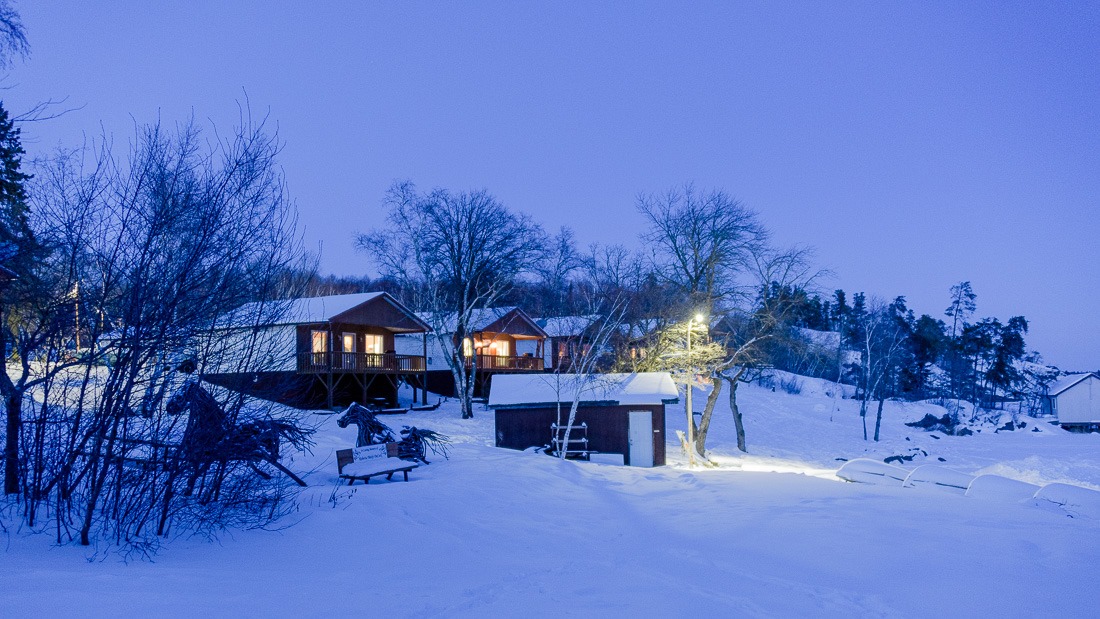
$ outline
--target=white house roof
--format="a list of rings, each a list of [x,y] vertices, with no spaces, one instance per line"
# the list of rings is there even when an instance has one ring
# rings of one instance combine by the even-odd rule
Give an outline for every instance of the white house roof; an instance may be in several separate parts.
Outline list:
[[[678,401],[678,392],[669,372],[647,372],[580,375],[576,374],[502,374],[491,377],[489,408],[529,408],[555,405],[559,402],[571,404],[579,389],[581,402],[586,404],[627,405],[650,405],[674,403]]]
[[[241,326],[262,325],[266,326],[307,324],[327,322],[338,316],[363,304],[386,295],[383,291],[366,293],[325,296],[251,303],[246,304],[230,312],[219,320],[219,327],[226,328]],[[416,318],[409,310],[399,309],[411,318]],[[401,308],[394,300],[395,307]]]
[[[563,337],[576,336],[580,335],[594,323],[602,317],[594,314],[595,315],[568,316],[544,318],[537,320],[538,324],[546,332],[549,337]]]
[[[1052,383],[1048,388],[1048,396],[1056,396],[1090,377],[1095,377],[1094,373],[1070,374],[1061,378]]]
[[[468,327],[471,331],[481,331],[519,308],[516,305],[472,310],[470,316]],[[417,316],[426,323],[434,326],[438,324],[440,333],[454,333],[457,325],[457,313],[452,312],[444,314],[418,313]],[[533,324],[539,325],[532,320]]]

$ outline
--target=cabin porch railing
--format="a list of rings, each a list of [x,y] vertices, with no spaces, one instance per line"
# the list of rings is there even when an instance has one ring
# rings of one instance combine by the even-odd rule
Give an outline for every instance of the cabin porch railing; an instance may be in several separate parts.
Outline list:
[[[529,371],[540,371],[544,369],[544,361],[541,357],[529,356],[504,356],[479,354],[472,358],[467,358],[467,367],[472,366],[476,358],[477,369],[486,370]]]
[[[297,364],[298,372],[307,374],[337,372],[386,373],[404,373],[425,371],[426,364],[423,356],[386,353],[340,352],[311,352],[298,354]]]

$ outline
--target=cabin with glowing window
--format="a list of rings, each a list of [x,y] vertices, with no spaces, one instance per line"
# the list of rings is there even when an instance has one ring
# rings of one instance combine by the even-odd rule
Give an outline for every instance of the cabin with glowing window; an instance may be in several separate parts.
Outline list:
[[[425,335],[430,329],[417,315],[386,292],[373,292],[246,304],[221,320],[215,334],[223,349],[222,360],[203,371],[204,380],[301,408],[342,407],[356,401],[396,408],[398,388],[403,382],[413,388],[413,400],[427,401],[425,388],[426,354],[424,350],[401,354],[396,353],[395,337],[411,334]],[[233,367],[234,358],[243,358],[245,348],[263,347],[263,362],[246,369]]]
[[[425,350],[428,390],[446,396],[454,396],[455,384],[448,359],[452,350],[456,350],[463,358],[467,368],[475,372],[475,396],[481,397],[488,394],[490,377],[497,374],[541,372],[545,369],[544,346],[548,334],[520,307],[511,306],[474,310],[468,322],[468,336],[458,340],[456,315],[421,315],[422,321],[435,327],[436,331],[430,334],[399,334],[396,339],[397,352],[404,353]]]

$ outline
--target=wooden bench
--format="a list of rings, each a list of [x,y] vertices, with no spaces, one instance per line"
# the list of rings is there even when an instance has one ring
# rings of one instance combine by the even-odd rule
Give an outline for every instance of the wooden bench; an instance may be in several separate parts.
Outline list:
[[[347,480],[350,487],[357,479],[369,484],[369,478],[385,474],[387,480],[391,480],[394,473],[401,472],[404,476],[404,481],[408,482],[408,472],[420,465],[414,462],[405,461],[398,458],[398,444],[394,442],[340,450],[336,451],[339,477]]]

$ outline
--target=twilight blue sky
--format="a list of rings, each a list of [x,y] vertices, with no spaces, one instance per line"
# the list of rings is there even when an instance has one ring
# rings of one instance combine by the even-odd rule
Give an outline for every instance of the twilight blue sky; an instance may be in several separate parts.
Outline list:
[[[968,278],[978,294],[978,316],[1023,314],[1033,322],[1029,344],[1056,365],[1081,369],[1100,369],[1100,248],[1100,4],[1093,2],[853,2],[577,3],[155,2],[19,2],[33,54],[8,73],[4,104],[17,113],[44,99],[68,97],[67,105],[84,107],[55,120],[24,126],[27,150],[36,155],[106,132],[125,146],[135,122],[196,118],[230,128],[245,90],[255,111],[269,111],[286,146],[280,158],[312,247],[323,241],[323,270],[343,274],[367,272],[366,259],[352,250],[352,234],[380,224],[382,193],[396,179],[410,178],[422,187],[487,188],[512,208],[530,213],[550,230],[568,224],[582,242],[636,243],[643,224],[634,207],[635,195],[687,182],[725,189],[759,212],[780,243],[816,246],[820,263],[837,274],[824,285],[888,298],[904,293],[915,310],[941,316],[951,284]]]

